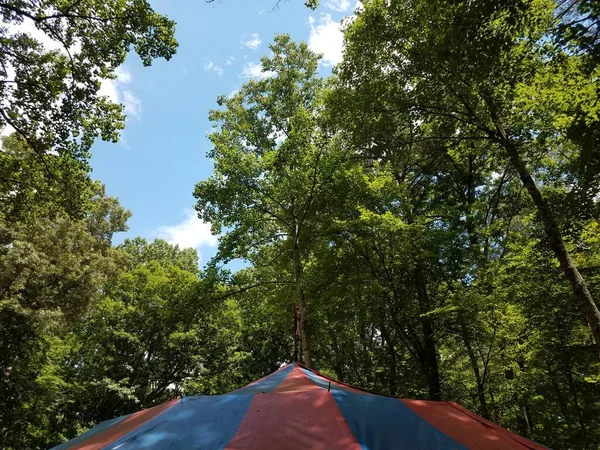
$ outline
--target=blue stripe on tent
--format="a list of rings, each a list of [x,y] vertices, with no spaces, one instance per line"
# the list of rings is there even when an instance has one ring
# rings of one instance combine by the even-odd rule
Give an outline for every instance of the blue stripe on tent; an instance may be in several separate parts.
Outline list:
[[[102,431],[111,426],[120,422],[131,415],[126,415],[120,417],[114,418],[100,423],[85,433],[82,434],[69,441],[57,446],[52,448],[51,450],[66,450],[79,443]]]
[[[254,394],[270,392],[277,388],[283,381],[294,367],[294,364],[290,364],[282,369],[262,379],[257,382],[235,391],[236,394]]]
[[[332,393],[350,429],[363,450],[386,450],[392,448],[404,448],[429,450],[438,449],[445,449],[465,450],[467,449],[434,427],[414,413],[398,399],[368,394],[362,394],[344,390],[332,390]]]
[[[159,416],[152,419],[127,435],[103,448],[103,450],[129,450],[185,449],[200,448],[204,450],[225,448],[237,431],[253,398],[251,395],[245,395],[227,394],[229,395],[186,397]]]
[[[330,381],[320,376],[308,369],[302,368],[303,372],[318,386],[322,388],[332,390],[330,391],[337,390],[343,390],[345,389],[336,383],[330,383]]]

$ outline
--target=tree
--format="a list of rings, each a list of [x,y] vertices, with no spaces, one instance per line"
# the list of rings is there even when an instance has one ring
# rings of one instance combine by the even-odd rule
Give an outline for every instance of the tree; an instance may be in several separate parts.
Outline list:
[[[88,0],[58,1],[3,0],[0,4],[0,10],[4,23],[0,30],[2,45],[0,49],[0,99],[0,127],[11,126],[29,145],[39,158],[45,158],[47,151],[51,150],[85,164],[94,138],[116,141],[119,130],[123,128],[123,107],[100,95],[99,91],[102,80],[115,78],[115,70],[123,63],[128,52],[133,47],[145,66],[150,65],[153,59],[161,57],[169,60],[178,46],[174,38],[174,22],[154,11],[147,1],[117,0],[104,1]]]
[[[105,296],[87,313],[86,318],[76,329],[80,348],[71,360],[77,382],[83,384],[86,390],[86,401],[80,403],[80,411],[89,423],[94,423],[164,402],[180,392],[185,379],[200,372],[202,361],[202,333],[198,319],[207,309],[199,295],[199,279],[195,274],[180,269],[171,263],[164,266],[156,261],[151,261],[145,265],[139,265],[111,279],[105,289]]]
[[[47,155],[45,159],[40,159],[36,152],[21,138],[17,134],[3,138],[3,150],[0,154],[0,208],[3,219],[7,225],[25,221],[33,221],[37,216],[42,215],[53,217],[62,213],[76,219],[82,218],[85,214],[85,209],[89,202],[89,197],[92,186],[87,173],[79,168],[75,162],[69,157],[57,155]],[[47,167],[52,167],[50,176]]]
[[[342,80],[357,92],[374,90],[386,96],[385,109],[371,112],[382,114],[411,114],[411,120],[431,127],[431,137],[447,142],[486,141],[498,160],[506,159],[517,173],[536,208],[545,239],[557,258],[596,342],[600,342],[600,312],[568,249],[554,211],[533,176],[543,171],[540,157],[550,148],[557,153],[566,147],[566,132],[574,117],[569,114],[575,104],[588,121],[596,121],[595,77],[584,71],[581,58],[551,44],[555,9],[555,2],[543,1],[526,4],[510,0],[492,4],[464,2],[430,2],[421,0],[387,6],[381,1],[365,2],[364,10],[348,28],[346,57],[340,71]],[[577,80],[566,92],[562,80]]]
[[[150,243],[139,237],[132,239],[126,239],[118,248],[132,257],[132,262],[134,265],[145,264],[155,261],[163,265],[167,265],[172,264],[183,270],[192,273],[198,273],[199,269],[198,265],[199,263],[198,254],[196,250],[191,248],[180,249],[177,245],[172,245],[161,239],[157,239]]]
[[[0,389],[1,394],[0,433],[0,446],[8,448],[21,448],[35,415],[32,411],[38,394],[42,396],[46,389],[40,384],[51,379],[43,376],[53,340],[59,330],[77,321],[94,301],[107,277],[114,273],[116,265],[111,244],[112,233],[126,229],[125,223],[130,214],[114,199],[106,197],[103,186],[90,180],[86,173],[58,155],[49,156],[60,161],[56,166],[66,169],[55,175],[61,180],[67,180],[74,189],[66,192],[60,190],[53,181],[45,178],[45,164],[33,155],[32,150],[19,138],[13,136],[4,140],[4,150],[1,155],[2,197],[3,210],[0,219],[0,311],[2,327],[0,331]],[[46,387],[51,390],[60,388],[50,382]]]
[[[258,81],[249,81],[231,98],[220,97],[217,103],[225,109],[211,111],[210,117],[217,128],[209,137],[214,146],[209,155],[215,162],[215,175],[197,184],[193,195],[198,199],[196,207],[200,218],[211,223],[215,234],[225,230],[220,240],[218,259],[243,258],[255,261],[260,249],[271,246],[276,250],[269,265],[289,264],[292,268],[295,299],[300,311],[300,332],[303,361],[308,366],[312,365],[309,319],[309,301],[306,296],[305,277],[305,264],[309,256],[320,218],[337,192],[332,186],[332,178],[345,159],[345,151],[340,146],[339,138],[327,132],[321,115],[324,81],[316,76],[318,56],[310,52],[304,43],[294,44],[287,35],[278,35],[270,47],[274,54],[271,58],[262,57],[262,70],[270,76]]]
[[[225,301],[219,296],[220,287],[210,277],[200,276],[196,265],[189,270],[181,266],[182,261],[198,258],[195,250],[181,250],[160,240],[149,243],[138,237],[119,247],[126,255],[124,269],[105,283],[101,298],[87,311],[85,319],[72,327],[69,339],[70,355],[58,368],[62,378],[68,386],[78,386],[81,391],[77,403],[77,419],[81,426],[87,427],[104,420],[158,404],[182,395],[213,394],[237,388],[245,381],[239,370],[248,358],[241,344],[241,319],[239,306],[231,300]],[[155,255],[158,259],[148,259]]]
[[[445,272],[439,260],[446,260],[443,246],[449,244],[436,235],[435,225],[428,220],[427,211],[423,204],[407,197],[404,185],[397,184],[390,166],[374,164],[361,178],[355,181],[352,198],[357,200],[357,204],[351,205],[345,220],[337,221],[338,230],[331,238],[336,249],[346,261],[347,272],[357,271],[359,286],[346,284],[348,291],[356,290],[369,300],[370,306],[365,314],[369,318],[374,334],[380,333],[383,346],[387,347],[389,364],[392,375],[390,391],[395,391],[396,346],[403,346],[423,375],[429,398],[436,401],[442,398],[441,378],[439,369],[438,340],[436,336],[434,310],[444,305],[434,296],[436,280]],[[357,188],[361,182],[365,184],[362,196]],[[447,233],[442,239],[452,239],[452,233]]]

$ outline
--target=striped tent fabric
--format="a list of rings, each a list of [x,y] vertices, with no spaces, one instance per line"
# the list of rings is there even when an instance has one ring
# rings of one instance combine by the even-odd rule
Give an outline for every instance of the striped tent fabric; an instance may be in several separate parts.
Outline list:
[[[403,399],[373,394],[336,381],[294,362],[243,388],[225,395],[193,396],[177,399],[149,409],[101,423],[86,433],[55,448],[74,450],[112,449],[116,450],[197,449],[343,449],[366,450],[403,449],[543,449],[546,448],[511,432],[452,402],[438,402]]]

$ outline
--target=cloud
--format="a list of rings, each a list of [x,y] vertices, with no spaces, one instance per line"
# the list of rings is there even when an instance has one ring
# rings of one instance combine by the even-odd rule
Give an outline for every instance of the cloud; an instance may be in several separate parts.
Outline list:
[[[232,65],[232,62],[233,64],[235,58],[233,56],[229,56],[226,60],[226,65]]]
[[[315,19],[311,16],[308,21],[311,29],[308,42],[310,50],[323,55],[322,63],[326,65],[336,65],[342,61],[343,49],[343,34],[340,27],[340,23],[333,20],[330,14],[326,14],[318,20],[315,26]]]
[[[276,73],[272,71],[263,71],[261,63],[249,62],[243,67],[241,75],[247,78],[251,78],[264,79],[272,77],[276,75]]]
[[[124,68],[122,67],[118,67],[115,71],[116,78],[119,82],[124,84],[131,83],[133,79],[131,73]]]
[[[132,74],[122,67],[118,67],[115,71],[116,78],[102,80],[100,89],[98,95],[109,97],[109,100],[115,103],[120,103],[124,105],[124,111],[128,116],[138,118],[140,117],[142,110],[141,100],[130,90],[126,89],[126,85],[130,84],[133,80]]]
[[[258,48],[262,42],[260,38],[258,33],[254,33],[250,36],[251,37],[246,39],[246,37],[242,38],[241,45],[254,50]]]
[[[189,209],[185,211],[185,218],[181,223],[171,226],[160,227],[157,232],[157,236],[165,240],[171,244],[177,245],[181,248],[192,248],[197,249],[202,246],[215,247],[218,241],[218,237],[211,233],[211,225],[200,220],[197,216],[196,211]]]
[[[350,6],[350,1],[348,0],[330,0],[326,2],[325,1],[325,6],[328,8],[338,12],[345,12],[349,10]]]
[[[1,137],[3,137],[8,136],[14,132],[15,132],[15,129],[11,126],[7,124],[4,128],[1,129],[0,134],[0,151],[3,151],[3,143]]]
[[[12,23],[5,25],[7,28],[10,34],[23,33],[27,34],[41,44],[47,52],[57,50],[64,54],[68,53],[62,43],[53,39],[45,32],[39,29],[33,20],[23,16],[23,22],[18,24]],[[69,49],[70,54],[76,54],[81,52],[81,43],[76,40]]]
[[[0,134],[0,136],[7,136],[15,132],[15,130],[12,126],[7,124],[1,131]],[[0,143],[1,145],[1,140]]]
[[[124,111],[128,116],[139,117],[141,114],[142,109],[141,104],[141,100],[134,95],[131,91],[127,90],[123,92],[123,97]]]
[[[207,60],[207,61],[204,65],[204,70],[208,72],[213,72],[219,76],[223,76],[224,72],[223,68],[219,66],[213,62],[209,60]]]

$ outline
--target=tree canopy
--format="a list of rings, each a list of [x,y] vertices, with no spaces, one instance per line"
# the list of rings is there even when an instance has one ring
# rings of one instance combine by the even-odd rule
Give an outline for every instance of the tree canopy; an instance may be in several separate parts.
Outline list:
[[[49,149],[85,163],[91,146],[97,137],[115,142],[124,124],[123,107],[100,95],[101,80],[116,78],[115,70],[124,62],[131,46],[147,67],[157,58],[170,59],[177,49],[177,43],[174,37],[174,22],[165,16],[155,12],[146,0],[73,0],[69,1],[55,0],[36,1],[24,0],[5,0],[0,3],[0,11],[3,21],[0,31],[1,46],[0,51],[0,99],[0,127],[11,126],[41,158]]]

